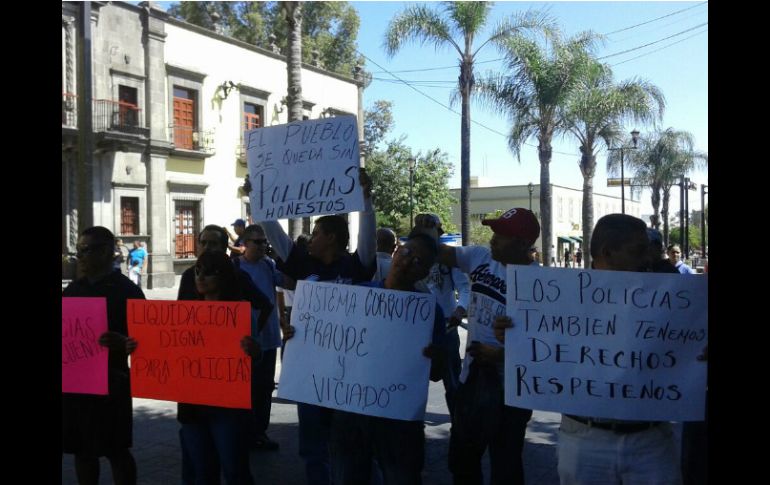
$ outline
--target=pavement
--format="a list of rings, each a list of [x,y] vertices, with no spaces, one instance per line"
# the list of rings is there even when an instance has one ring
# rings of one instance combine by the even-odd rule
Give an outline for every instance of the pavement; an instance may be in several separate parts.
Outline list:
[[[133,398],[134,416],[134,441],[132,451],[137,463],[138,485],[158,485],[177,484],[181,482],[181,453],[178,434],[180,425],[176,420],[176,402]],[[278,398],[274,395],[268,435],[280,444],[280,449],[274,452],[254,451],[250,452],[250,465],[256,485],[306,485],[303,463],[298,454],[298,422],[295,404]],[[527,429],[523,454],[526,483],[533,485],[558,485],[556,445],[560,413],[535,411]],[[449,440],[450,420],[444,397],[443,383],[430,383],[425,419],[425,462],[423,472],[423,485],[448,485],[452,482],[447,463]],[[72,455],[62,455],[62,485],[77,485]],[[175,300],[178,286],[168,288],[143,290],[148,299]],[[106,459],[102,458],[99,485],[113,484],[110,469]],[[484,455],[483,462],[485,484],[489,479],[488,455]],[[461,348],[465,347],[466,332],[460,329]],[[276,380],[280,381],[280,363],[276,370]]]

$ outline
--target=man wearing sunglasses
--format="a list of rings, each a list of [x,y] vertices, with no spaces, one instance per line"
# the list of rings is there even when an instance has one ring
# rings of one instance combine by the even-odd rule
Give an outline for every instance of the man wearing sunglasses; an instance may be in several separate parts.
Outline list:
[[[113,233],[104,227],[97,226],[84,230],[77,243],[77,277],[62,293],[62,297],[102,297],[106,299],[108,331],[99,336],[99,344],[108,350],[108,396],[62,393],[62,452],[75,454],[75,469],[79,483],[97,483],[99,479],[99,457],[106,456],[111,466],[115,483],[136,484],[136,463],[129,449],[132,445],[132,404],[130,390],[130,378],[127,357],[136,347],[136,341],[128,336],[127,319],[127,299],[145,299],[144,292],[117,269],[113,268],[115,241]]]
[[[371,483],[373,457],[382,471],[382,484],[421,484],[421,474],[424,464],[424,423],[420,421],[399,420],[373,416],[338,410],[333,410],[330,445],[333,467],[334,485],[365,485]],[[424,234],[417,234],[395,251],[390,270],[384,280],[361,283],[366,286],[395,290],[417,292],[415,284],[427,276],[436,259],[437,249],[435,241]],[[430,380],[436,382],[445,374],[445,319],[440,306],[436,303],[431,344],[423,349],[422,355],[431,359]],[[405,358],[422,358],[417,355]]]
[[[460,353],[460,340],[458,332],[458,326],[466,315],[470,299],[470,284],[467,276],[456,267],[452,268],[437,262],[431,268],[428,276],[418,283],[418,288],[424,287],[427,291],[436,296],[436,300],[446,318],[446,337],[445,341],[447,354],[446,372],[442,379],[445,390],[445,399],[451,417],[454,407],[454,397],[458,387],[462,364]],[[439,236],[444,234],[441,220],[437,214],[425,213],[417,215],[415,220],[419,222],[426,218],[432,218]]]
[[[485,219],[481,223],[490,227],[493,233],[489,248],[478,246],[454,247],[440,244],[438,262],[451,267],[458,267],[469,276],[471,284],[471,299],[468,310],[468,340],[470,344],[467,348],[455,401],[450,439],[449,464],[455,483],[482,483],[481,458],[489,447],[491,473],[496,483],[522,485],[524,481],[522,456],[525,432],[533,411],[504,405],[503,379],[504,375],[503,346],[495,337],[493,327],[497,318],[505,315],[506,303],[506,266],[510,264],[523,265],[538,264],[531,261],[528,252],[540,235],[540,225],[533,213],[525,208],[512,208],[495,219]],[[422,218],[416,221],[415,231],[421,231],[438,238],[436,223],[432,218]]]
[[[235,265],[248,275],[259,290],[267,296],[273,306],[266,323],[261,329],[252,328],[252,336],[260,346],[262,353],[260,360],[255,359],[252,364],[252,407],[254,419],[251,423],[252,429],[247,433],[250,447],[260,450],[278,450],[279,444],[268,437],[266,433],[270,418],[272,394],[275,387],[275,373],[277,350],[281,345],[282,340],[276,302],[276,286],[284,287],[284,276],[276,267],[275,261],[265,254],[269,244],[262,227],[256,224],[246,227],[241,236],[245,251],[243,255],[234,259]]]

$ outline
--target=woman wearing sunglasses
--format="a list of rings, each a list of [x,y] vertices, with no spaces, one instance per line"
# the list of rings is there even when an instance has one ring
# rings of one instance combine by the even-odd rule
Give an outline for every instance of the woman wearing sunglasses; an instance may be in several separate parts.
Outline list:
[[[249,468],[248,451],[243,430],[249,418],[249,410],[179,403],[178,410],[178,419],[182,425],[180,432],[180,438],[183,454],[187,455],[193,477],[184,477],[189,483],[212,484],[219,483],[220,468],[227,485],[253,484]],[[227,255],[221,252],[206,251],[200,255],[194,267],[195,283],[198,299],[209,301],[239,301],[244,300],[235,268]],[[245,335],[241,340],[240,344],[246,354],[252,357],[258,357],[262,351],[250,335]]]

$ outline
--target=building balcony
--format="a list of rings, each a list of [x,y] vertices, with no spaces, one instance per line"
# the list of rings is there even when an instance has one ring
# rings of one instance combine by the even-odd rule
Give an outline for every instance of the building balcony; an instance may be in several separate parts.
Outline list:
[[[180,125],[169,125],[175,150],[179,154],[192,156],[196,158],[201,158],[213,155],[215,151],[214,142],[214,130],[201,130],[193,127]]]
[[[93,128],[94,132],[116,132],[139,135],[149,136],[149,129],[144,126],[142,115],[142,110],[133,104],[117,101],[101,99],[95,99],[93,102]]]

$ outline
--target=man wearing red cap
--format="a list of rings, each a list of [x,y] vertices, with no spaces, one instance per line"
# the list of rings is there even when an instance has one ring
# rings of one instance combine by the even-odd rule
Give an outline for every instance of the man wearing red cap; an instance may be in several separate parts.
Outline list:
[[[471,298],[468,311],[468,345],[460,378],[460,385],[456,394],[450,441],[449,464],[456,484],[482,484],[481,458],[488,446],[490,455],[491,483],[524,484],[522,453],[527,423],[533,411],[504,405],[503,378],[503,347],[495,338],[493,326],[496,317],[506,315],[506,264],[533,265],[528,251],[540,235],[540,225],[532,212],[523,208],[512,208],[498,218],[483,220],[482,224],[489,226],[494,233],[490,241],[490,248],[479,246],[455,247],[440,245],[438,262],[461,270],[469,275],[471,284]],[[417,218],[415,230],[435,232],[435,222],[430,218]]]

